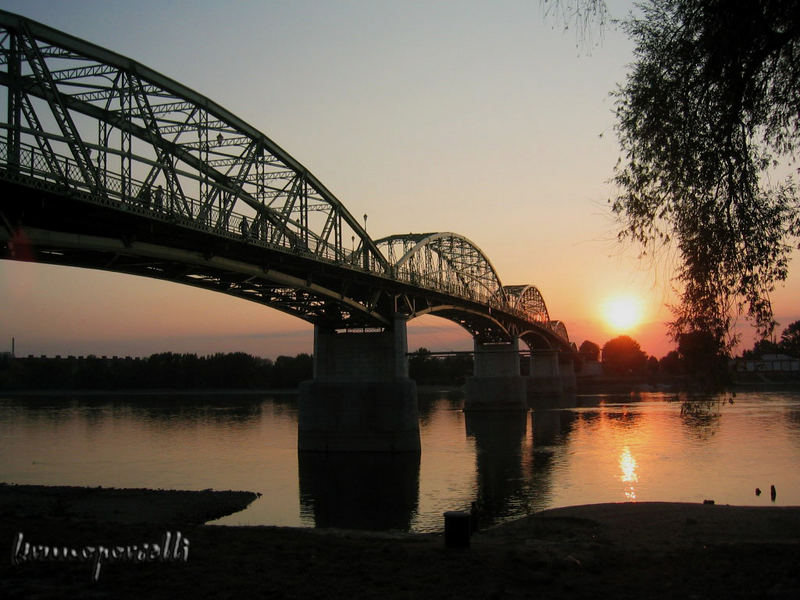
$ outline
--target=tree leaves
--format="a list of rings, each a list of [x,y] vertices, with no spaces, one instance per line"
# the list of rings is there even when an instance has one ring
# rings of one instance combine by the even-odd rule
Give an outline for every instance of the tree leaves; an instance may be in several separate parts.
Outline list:
[[[763,336],[771,333],[775,325],[769,296],[776,284],[787,277],[791,239],[799,235],[800,205],[794,176],[770,185],[775,165],[786,165],[794,159],[800,126],[800,7],[796,0],[651,0],[641,7],[641,17],[632,17],[623,25],[636,44],[635,61],[625,83],[616,91],[617,132],[623,156],[614,173],[619,192],[611,204],[620,225],[620,238],[642,245],[651,255],[665,247],[677,248],[680,264],[674,280],[679,297],[670,331],[676,340],[681,333],[700,331],[712,333],[721,351],[728,351],[736,341],[731,329],[737,315],[746,314]]]

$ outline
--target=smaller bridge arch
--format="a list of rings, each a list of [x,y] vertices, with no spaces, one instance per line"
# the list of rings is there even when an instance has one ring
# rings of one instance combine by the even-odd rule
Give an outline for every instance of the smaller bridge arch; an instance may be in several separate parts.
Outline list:
[[[526,285],[517,285],[505,286],[504,289],[511,309],[523,313],[525,317],[531,321],[543,324],[548,324],[550,320],[545,301],[538,288],[532,285],[524,284]]]
[[[427,315],[431,315],[446,319],[462,327],[479,344],[507,343],[514,339],[514,335],[500,320],[479,311],[466,309],[460,306],[452,305],[439,305],[415,312],[413,318]]]
[[[569,339],[567,329],[565,325],[562,321],[558,320],[554,320],[549,323],[550,327],[554,333],[558,336],[565,342],[569,343]]]
[[[415,233],[394,235],[379,239],[375,243],[390,263],[396,278],[409,283],[478,302],[491,303],[504,302],[505,298],[502,285],[496,270],[484,252],[472,241],[461,235],[449,232]]]

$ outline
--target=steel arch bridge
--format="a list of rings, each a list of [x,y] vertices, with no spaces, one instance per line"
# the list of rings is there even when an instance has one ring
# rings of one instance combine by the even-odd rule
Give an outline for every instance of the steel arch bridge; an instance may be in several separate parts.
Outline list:
[[[532,348],[572,349],[563,322],[551,321],[541,293],[533,286],[504,286],[486,254],[469,239],[454,233],[404,234],[373,240],[346,208],[320,181],[272,140],[208,98],[128,58],[23,17],[0,10],[0,114],[0,240],[2,257],[122,272],[203,287],[261,303],[322,326],[335,329],[390,328],[398,314],[408,319],[431,313],[460,324],[480,343],[504,342],[520,336]]]

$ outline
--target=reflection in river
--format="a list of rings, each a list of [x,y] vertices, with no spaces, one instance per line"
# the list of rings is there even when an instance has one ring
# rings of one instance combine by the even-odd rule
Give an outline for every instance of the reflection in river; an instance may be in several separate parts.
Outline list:
[[[800,392],[738,393],[733,404],[728,397],[708,398],[687,406],[686,398],[662,394],[580,396],[560,399],[526,413],[463,413],[458,393],[444,391],[420,395],[421,455],[346,455],[297,453],[296,399],[292,396],[167,395],[16,398],[0,395],[0,481],[16,483],[187,489],[238,489],[259,492],[263,495],[243,512],[216,521],[227,524],[260,524],[428,531],[442,529],[442,513],[447,510],[469,510],[473,501],[479,504],[483,527],[551,507],[583,503],[657,500],[699,502],[709,497],[722,504],[771,505],[769,495],[754,496],[755,488],[778,488],[777,505],[800,505],[800,482],[795,475],[800,454]]]
[[[510,412],[469,412],[465,414],[466,424],[466,435],[475,440],[477,479],[477,496],[476,500],[481,516],[481,526],[486,525],[485,518],[508,513],[525,504],[525,480],[522,470],[522,455],[527,427],[528,413],[519,411]]]
[[[416,453],[343,453],[299,452],[298,456],[299,464],[299,483],[301,510],[305,516],[311,516],[316,527],[380,530],[409,530],[418,505],[420,455]]]
[[[626,499],[632,501],[636,500],[636,493],[634,484],[638,482],[638,477],[636,472],[637,462],[626,445],[623,449],[619,457],[619,464],[622,472],[621,477],[621,481],[627,484],[624,493]]]

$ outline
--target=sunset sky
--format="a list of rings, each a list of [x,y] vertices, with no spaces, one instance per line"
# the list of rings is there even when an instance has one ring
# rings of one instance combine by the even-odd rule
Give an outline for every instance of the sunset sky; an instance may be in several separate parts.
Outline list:
[[[574,343],[589,339],[601,345],[621,332],[636,338],[647,353],[661,357],[672,348],[663,325],[669,318],[671,263],[638,261],[638,249],[618,246],[608,201],[614,190],[608,182],[618,157],[611,92],[624,78],[633,45],[611,25],[587,48],[555,18],[544,18],[540,2],[413,2],[383,1],[313,2],[109,1],[0,0],[0,6],[130,57],[216,101],[270,137],[304,165],[357,216],[368,214],[368,231],[374,239],[394,233],[452,231],[470,238],[490,257],[504,284],[534,283],[544,295],[552,319],[564,320]],[[15,336],[17,355],[144,355],[165,351],[207,353],[241,351],[269,357],[312,351],[312,325],[274,310],[217,293],[141,278],[79,269],[0,261],[0,350],[6,351]],[[409,324],[409,349],[425,346],[437,350],[472,348],[466,332],[442,319],[426,316]],[[795,259],[790,279],[773,297],[779,329],[800,317],[800,273]],[[642,320],[625,331],[611,326],[610,305],[619,298],[632,298]],[[632,3],[609,2],[613,17],[623,17]]]

